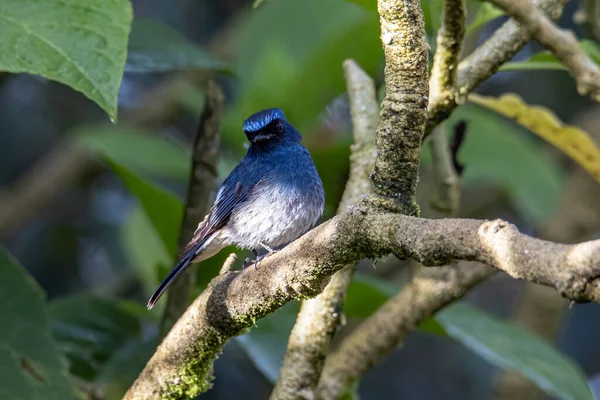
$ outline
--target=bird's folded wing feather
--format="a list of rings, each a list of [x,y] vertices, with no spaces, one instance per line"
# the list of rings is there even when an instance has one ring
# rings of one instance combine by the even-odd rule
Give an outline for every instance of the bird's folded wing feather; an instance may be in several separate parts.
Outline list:
[[[187,253],[189,249],[227,224],[234,209],[248,199],[249,194],[260,184],[260,181],[245,185],[238,181],[233,185],[227,185],[227,179],[217,195],[216,200],[209,213],[198,226],[191,241],[186,246],[182,253],[182,255]]]

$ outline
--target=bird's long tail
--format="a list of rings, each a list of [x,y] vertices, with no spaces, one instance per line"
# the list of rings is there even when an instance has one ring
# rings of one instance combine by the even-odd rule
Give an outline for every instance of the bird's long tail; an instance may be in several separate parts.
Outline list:
[[[202,240],[189,246],[179,260],[159,286],[150,298],[147,305],[148,310],[152,309],[153,307],[162,295],[179,276],[180,274],[184,272],[203,249],[210,236],[206,237]]]

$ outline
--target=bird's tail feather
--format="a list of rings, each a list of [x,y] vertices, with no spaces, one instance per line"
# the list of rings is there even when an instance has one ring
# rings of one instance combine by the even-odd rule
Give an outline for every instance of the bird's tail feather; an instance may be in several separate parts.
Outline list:
[[[202,252],[203,248],[210,236],[202,238],[204,239],[187,247],[186,250],[176,265],[175,265],[150,298],[148,302],[147,307],[150,311],[153,307],[162,295],[179,276],[179,275],[185,271],[196,257]]]

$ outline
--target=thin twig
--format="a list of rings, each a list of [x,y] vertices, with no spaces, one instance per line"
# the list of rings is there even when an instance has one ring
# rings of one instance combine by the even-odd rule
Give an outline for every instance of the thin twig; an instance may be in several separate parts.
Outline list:
[[[453,157],[450,151],[448,140],[442,125],[436,128],[431,138],[429,145],[432,156],[433,174],[436,182],[436,189],[435,196],[432,201],[432,208],[448,216],[456,216],[458,212],[460,201],[461,180],[453,164]]]
[[[505,10],[522,24],[530,32],[534,39],[551,51],[567,68],[576,81],[578,92],[582,95],[589,95],[595,100],[600,102],[600,67],[592,60],[588,56],[578,44],[576,36],[570,31],[564,30],[555,25],[549,18],[533,6],[529,0],[488,0],[497,6]]]
[[[315,298],[303,302],[295,324],[288,341],[287,350],[277,383],[270,398],[276,400],[311,399],[320,376],[322,367],[332,338],[340,323],[345,295],[353,275],[355,267],[352,263],[336,273],[322,293]],[[355,143],[352,146],[350,172],[348,181],[337,212],[341,213],[358,203],[362,197],[371,191],[371,183],[368,177],[374,166],[376,152],[375,143],[375,132],[379,118],[379,109],[374,81],[352,60],[347,60],[343,63],[352,118]]]
[[[452,104],[456,104],[459,95],[457,81],[457,68],[464,38],[466,22],[466,7],[465,0],[446,0],[444,4],[443,21],[437,35],[437,43],[429,86],[429,94],[430,100],[429,111],[435,110],[433,105],[441,105],[442,110]],[[460,201],[460,179],[453,165],[447,138],[442,126],[438,126],[433,135],[430,147],[432,156],[434,177],[437,184],[436,198],[432,201],[432,206],[437,210],[449,216],[453,216],[457,214]]]
[[[189,187],[179,240],[179,249],[182,250],[190,241],[199,222],[202,221],[209,207],[210,195],[214,187],[216,176],[217,161],[219,148],[219,136],[220,124],[222,117],[224,100],[222,92],[218,85],[211,80],[207,84],[205,107],[201,118],[193,149],[192,161]],[[191,292],[195,283],[195,268],[188,268],[172,285],[168,293],[168,299],[163,314],[160,326],[161,333],[163,337],[170,329],[190,303]]]

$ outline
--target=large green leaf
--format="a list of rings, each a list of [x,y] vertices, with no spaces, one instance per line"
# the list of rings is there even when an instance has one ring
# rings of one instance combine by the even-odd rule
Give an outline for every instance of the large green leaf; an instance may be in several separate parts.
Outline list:
[[[143,131],[132,127],[96,126],[79,128],[73,139],[77,145],[107,157],[128,169],[150,173],[154,175],[173,178],[187,182],[189,176],[191,155],[189,149],[172,141],[159,136],[155,133]]]
[[[499,116],[494,112],[470,103],[467,103],[456,109],[444,126],[452,127],[460,120],[467,120],[468,132],[459,153],[459,160],[465,164],[464,181],[465,185],[489,184],[501,187],[508,193],[510,200],[520,214],[533,222],[541,222],[549,216],[558,203],[564,176],[563,172],[542,149],[540,142],[535,140],[526,129]],[[431,163],[429,152],[422,152],[424,165]]]
[[[118,301],[106,299],[86,294],[80,294],[54,300],[48,304],[53,334],[61,349],[69,358],[71,362],[71,373],[83,379],[90,381],[94,380],[108,358],[122,347],[124,341],[130,338],[139,338],[141,331],[140,324],[136,316],[120,305]]]
[[[198,69],[229,70],[228,65],[218,59],[208,51],[204,50],[168,26],[158,21],[150,19],[135,19],[132,24],[131,33],[129,39],[129,44],[127,62],[125,68],[128,72],[160,72],[176,70]]]
[[[1,0],[0,5],[0,70],[18,73],[38,74],[67,85],[82,93],[103,108],[114,121],[117,115],[117,99],[127,53],[127,43],[132,15],[130,0]]]
[[[547,393],[563,400],[593,400],[585,377],[579,367],[570,360],[562,355],[550,345],[522,328],[499,320],[466,304],[458,303],[449,307],[437,314],[436,320],[442,324],[448,334],[493,364],[506,369],[515,369],[534,382]]]
[[[47,315],[45,311],[44,294],[32,277],[4,249],[0,248],[0,281],[2,285],[0,292],[0,314],[2,318],[2,327],[0,331],[0,399],[45,400],[67,400],[80,398],[76,392],[68,376],[67,364],[60,354],[51,334]]]
[[[177,254],[177,245],[181,222],[183,214],[183,206],[180,200],[171,193],[152,184],[135,173],[112,160],[108,161],[114,171],[123,181],[128,188],[138,199],[161,239],[169,255],[173,255]]]
[[[504,64],[500,69],[502,71],[529,70],[568,70],[550,51],[543,51],[535,54],[525,61],[517,61]],[[600,47],[596,42],[589,40],[583,40],[578,43],[584,51],[596,64],[600,64]]]

